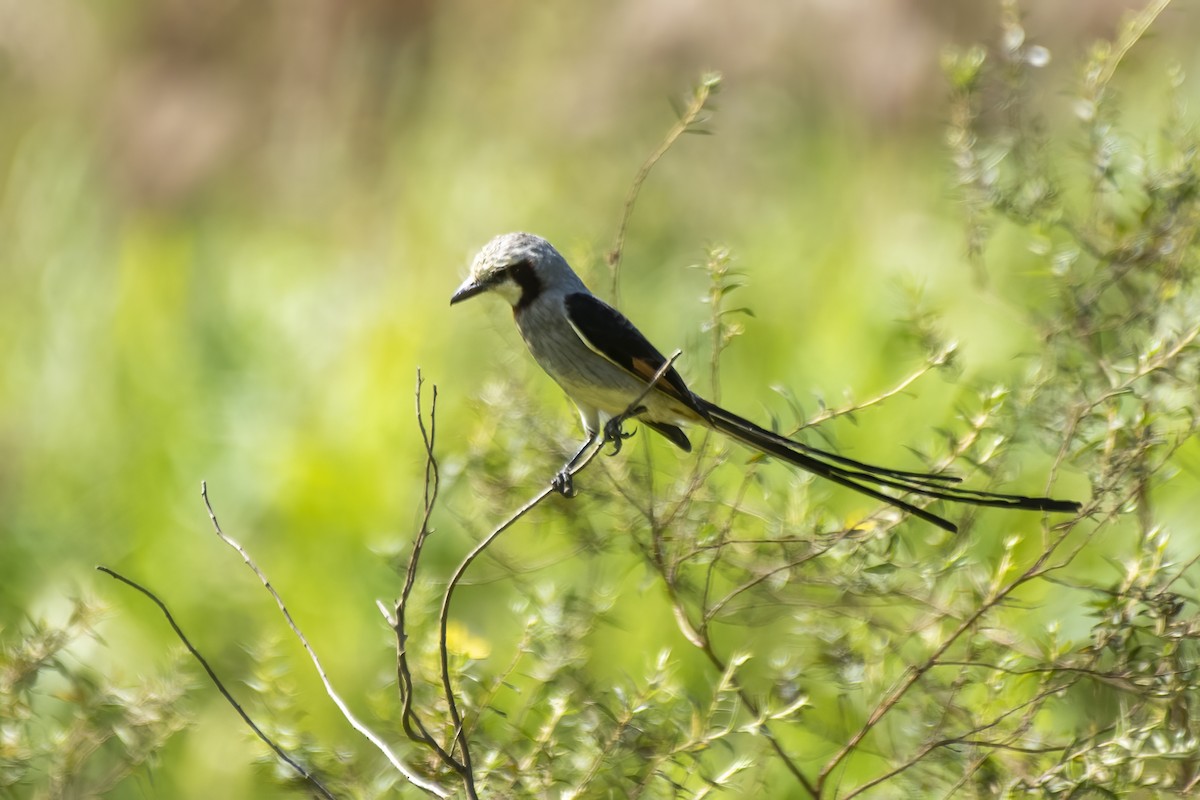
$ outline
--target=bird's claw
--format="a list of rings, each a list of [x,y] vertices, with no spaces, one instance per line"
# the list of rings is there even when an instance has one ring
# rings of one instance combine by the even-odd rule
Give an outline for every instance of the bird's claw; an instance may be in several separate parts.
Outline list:
[[[645,406],[639,406],[631,410],[608,420],[603,427],[603,440],[601,444],[610,442],[614,445],[611,455],[617,455],[622,448],[623,441],[632,437],[634,432],[625,432],[622,428],[623,423],[628,419],[646,411]],[[576,496],[573,480],[572,467],[595,442],[593,434],[583,446],[567,464],[553,478],[551,484],[552,490],[568,498]]]
[[[566,498],[572,498],[576,496],[576,492],[573,483],[573,477],[568,469],[564,468],[557,473],[552,480],[552,489]]]
[[[617,455],[622,448],[623,441],[632,437],[634,432],[625,432],[622,427],[624,422],[630,417],[645,411],[644,407],[640,406],[627,414],[623,414],[609,419],[604,426],[604,440],[613,444],[611,455]]]

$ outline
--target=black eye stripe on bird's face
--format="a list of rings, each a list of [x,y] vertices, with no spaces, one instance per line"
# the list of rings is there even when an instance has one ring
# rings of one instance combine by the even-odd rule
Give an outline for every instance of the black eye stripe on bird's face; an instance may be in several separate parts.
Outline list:
[[[522,292],[520,300],[513,310],[519,311],[526,307],[535,300],[542,290],[542,284],[530,260],[524,259],[508,266],[504,271],[520,288]]]

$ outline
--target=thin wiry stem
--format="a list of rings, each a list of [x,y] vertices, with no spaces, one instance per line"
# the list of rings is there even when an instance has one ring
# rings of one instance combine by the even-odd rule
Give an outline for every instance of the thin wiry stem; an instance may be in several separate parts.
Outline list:
[[[401,723],[406,735],[412,740],[430,747],[441,761],[455,771],[466,781],[470,780],[470,767],[440,745],[419,716],[413,711],[413,683],[408,657],[406,621],[407,605],[415,582],[418,566],[425,543],[432,531],[429,525],[438,494],[440,483],[440,473],[434,450],[436,431],[437,387],[433,386],[428,428],[425,423],[422,405],[423,377],[418,369],[415,396],[416,416],[426,455],[424,486],[423,513],[407,568],[404,586],[389,619],[396,636],[398,689],[401,697]]]
[[[447,584],[439,614],[440,632],[439,644],[442,685],[454,732],[450,743],[446,749],[452,753],[456,746],[462,747],[467,792],[470,797],[476,797],[469,747],[465,739],[463,721],[455,696],[449,662],[448,629],[451,605],[454,593],[472,563],[495,542],[500,535],[552,494],[558,493],[553,482],[523,505],[479,542],[460,563]],[[682,352],[677,349],[660,367],[638,396],[631,402],[617,420],[636,415],[642,401],[669,370]],[[598,446],[592,447],[583,458],[573,458],[567,469],[568,476],[573,477],[587,467],[601,452],[604,442],[603,437],[598,437]]]
[[[826,409],[805,420],[799,429],[812,427],[834,418],[853,414],[857,412],[880,404],[887,400],[904,392],[914,383],[934,370],[945,365],[954,351],[954,346],[948,346],[930,356],[926,363],[902,379],[898,383],[886,390],[865,400],[851,403],[835,409]]]
[[[616,239],[613,247],[606,257],[611,273],[611,296],[614,307],[619,305],[619,291],[620,271],[626,234],[632,214],[642,187],[654,166],[665,155],[681,136],[689,130],[701,117],[711,96],[719,86],[721,78],[719,74],[713,73],[703,76],[700,83],[695,89],[691,100],[659,145],[640,167],[633,180],[626,198]]]
[[[153,592],[132,580],[103,565],[98,565],[96,569],[125,584],[143,594],[159,607],[177,637],[201,666],[220,693],[258,738],[274,751],[279,757],[301,776],[323,797],[334,800],[334,795],[311,773],[292,758],[277,744],[264,733],[232,695],[225,686],[209,663],[183,632],[165,603]]]
[[[409,782],[427,792],[440,797],[447,797],[451,794],[446,788],[419,775],[393,752],[387,743],[357,718],[334,688],[316,652],[294,620],[282,598],[264,573],[253,560],[245,549],[222,530],[208,496],[206,482],[202,482],[201,495],[216,535],[226,544],[238,552],[247,566],[254,572],[275,601],[286,622],[309,656],[325,688],[327,694],[350,725],[376,747]]]
[[[957,640],[1019,588],[1042,574],[1049,560],[1070,535],[1073,527],[1068,525],[1061,528],[1059,533],[1024,572],[1005,585],[999,586],[946,637],[920,664],[909,667],[893,687],[875,707],[865,722],[827,762],[820,770],[816,785],[818,790],[822,789],[833,771],[854,751],[881,720],[892,711],[925,674],[939,663],[941,658]]]
[[[1170,4],[1172,0],[1154,0],[1136,16],[1133,22],[1122,34],[1118,41],[1115,49],[1107,59],[1103,69],[1096,79],[1095,86],[1097,90],[1104,90],[1113,78],[1122,61],[1132,48],[1143,38],[1157,18]]]
[[[651,539],[650,560],[663,581],[679,630],[688,641],[703,653],[717,671],[727,676],[738,697],[747,710],[760,723],[755,727],[764,736],[783,764],[810,797],[819,798],[818,788],[804,773],[778,740],[767,719],[761,715],[758,703],[742,684],[728,662],[717,653],[709,634],[707,619],[703,619],[700,627],[693,623],[677,584],[676,565],[669,562],[666,556],[663,539],[666,526],[660,524],[651,528]]]

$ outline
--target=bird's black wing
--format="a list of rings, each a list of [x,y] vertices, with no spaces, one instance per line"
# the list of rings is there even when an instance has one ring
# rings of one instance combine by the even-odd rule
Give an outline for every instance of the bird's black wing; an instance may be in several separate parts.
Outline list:
[[[568,295],[565,299],[568,320],[583,342],[591,349],[612,363],[645,382],[650,382],[666,362],[665,358],[627,318],[618,311],[591,294],[580,292]],[[661,377],[655,387],[703,416],[707,416],[680,375],[672,365]]]

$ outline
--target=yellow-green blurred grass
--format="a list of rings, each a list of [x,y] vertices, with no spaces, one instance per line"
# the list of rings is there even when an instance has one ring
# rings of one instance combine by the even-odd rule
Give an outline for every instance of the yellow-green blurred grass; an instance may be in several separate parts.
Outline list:
[[[394,661],[374,600],[393,598],[400,583],[385,554],[405,554],[419,517],[423,455],[412,412],[416,368],[440,388],[438,454],[453,460],[479,422],[475,398],[496,375],[527,384],[540,409],[561,424],[563,453],[511,453],[540,465],[511,506],[531,495],[579,433],[573,411],[527,358],[502,304],[446,305],[474,249],[496,232],[526,228],[550,237],[604,289],[603,253],[611,244],[629,178],[671,119],[665,99],[695,77],[665,70],[661,81],[618,83],[620,102],[595,110],[585,75],[572,83],[567,46],[540,53],[533,33],[509,41],[497,60],[454,40],[444,20],[425,71],[395,79],[423,101],[378,108],[381,133],[369,161],[355,158],[358,131],[335,118],[324,128],[266,132],[189,197],[162,206],[131,199],[114,176],[110,144],[79,107],[11,107],[4,120],[0,318],[0,501],[0,621],[9,628],[73,591],[100,595],[110,607],[107,664],[132,680],[169,662],[174,639],[144,600],[89,570],[103,562],[158,590],[224,675],[238,675],[249,649],[282,624],[272,604],[236,556],[212,536],[198,493],[203,478],[227,532],[246,545],[269,574],[346,693],[381,681]],[[961,348],[963,375],[1004,382],[1022,368],[1011,359],[1035,346],[1020,304],[1041,294],[1039,277],[1022,272],[1017,242],[991,253],[1006,306],[985,298],[963,256],[961,224],[935,128],[881,136],[860,120],[792,100],[776,86],[734,85],[709,137],[686,137],[650,177],[626,246],[623,308],[664,349],[685,346],[681,369],[701,387],[707,374],[703,275],[686,267],[702,260],[705,242],[728,243],[749,280],[736,299],[757,313],[728,353],[721,396],[732,408],[759,420],[789,412],[768,387],[786,384],[814,411],[813,392],[837,406],[847,390],[862,398],[889,387],[922,362],[897,325],[905,280],[922,285]],[[536,518],[511,533],[503,552],[548,565],[530,581],[594,581],[641,597],[636,607],[618,602],[617,625],[597,632],[598,669],[637,675],[663,645],[687,652],[660,592],[626,545],[599,556],[577,556]],[[903,465],[962,398],[953,382],[933,374],[881,409],[833,427],[839,447],[852,456]],[[239,723],[202,682],[194,694],[202,727],[177,738],[170,757],[205,771],[210,785],[245,786],[250,750]],[[463,591],[454,616],[504,664],[514,627],[501,581]],[[444,576],[469,545],[455,517],[468,502],[450,481],[426,557],[430,576]],[[285,642],[314,732],[332,744],[355,741],[324,699],[297,646]],[[362,98],[372,76],[349,60],[331,83],[334,92]],[[608,116],[574,137],[556,106],[572,95],[581,111]],[[830,492],[842,514],[860,514],[863,501]],[[706,668],[689,653],[682,668],[702,676]],[[223,729],[221,760],[206,757]],[[1015,488],[1036,489],[1040,470]],[[792,481],[771,466],[769,481]],[[657,446],[660,463],[679,456]],[[257,780],[245,796],[265,796]]]
[[[23,272],[27,300],[5,309],[7,318],[25,320],[17,357],[7,369],[8,435],[21,488],[12,501],[5,586],[10,624],[68,588],[104,596],[118,630],[135,621],[140,632],[111,663],[132,676],[151,669],[174,644],[164,625],[140,598],[86,572],[94,562],[106,563],[160,591],[194,637],[229,675],[245,667],[238,652],[281,624],[272,605],[236,557],[210,534],[197,489],[205,478],[223,524],[265,567],[342,687],[373,685],[393,661],[373,600],[393,597],[399,584],[379,550],[404,552],[418,517],[422,458],[412,413],[415,369],[440,386],[439,450],[448,457],[461,448],[477,412],[471,399],[497,370],[527,378],[546,413],[560,419],[565,450],[578,434],[575,416],[550,382],[530,365],[500,304],[449,309],[446,302],[473,248],[493,231],[527,227],[546,233],[596,265],[609,242],[632,159],[590,173],[608,178],[592,195],[554,176],[572,157],[552,153],[514,168],[473,163],[452,197],[438,175],[407,171],[402,198],[348,222],[337,210],[356,198],[325,197],[330,213],[300,224],[272,219],[269,208],[248,216],[214,207],[186,215],[111,211],[103,187],[88,186],[67,208],[96,203],[107,220],[76,219],[31,259],[74,258],[71,268]],[[885,388],[920,364],[920,353],[890,347],[897,294],[887,275],[954,273],[955,227],[918,218],[910,237],[940,233],[940,248],[897,239],[896,208],[938,204],[938,183],[922,198],[887,196],[901,164],[871,160],[860,179],[815,160],[780,157],[772,184],[753,186],[752,197],[696,196],[691,181],[723,156],[721,138],[688,141],[669,157],[677,166],[655,174],[638,210],[626,254],[625,310],[664,347],[701,345],[703,275],[691,270],[708,238],[730,242],[750,281],[737,299],[758,313],[729,353],[722,397],[751,417],[788,413],[767,389],[776,382],[838,400],[848,386],[860,397]],[[890,434],[942,416],[955,391],[933,375],[906,397],[864,417],[860,431],[838,425],[839,446],[855,455],[904,464],[906,440]],[[624,623],[597,636],[603,672],[636,673],[664,645],[687,653],[664,601],[617,613]],[[498,664],[509,659],[503,582],[463,592],[455,615],[489,643]],[[324,699],[297,646],[289,646],[314,731],[332,741],[354,741]],[[468,544],[454,529],[455,494],[450,487],[427,558],[429,575],[444,575]],[[619,545],[615,581],[625,592],[648,581]],[[569,584],[591,568],[559,563],[537,579]],[[505,551],[538,563],[547,556],[519,548],[528,535],[515,531]],[[708,359],[684,358],[684,371],[702,386]],[[550,468],[559,454],[512,453]],[[227,714],[228,736],[243,737],[239,722]],[[71,233],[79,222],[90,235],[81,246]],[[456,237],[453,221],[459,213],[471,218]],[[196,696],[220,705],[206,686]],[[223,718],[205,712],[205,729]],[[928,260],[937,251],[949,270]]]

